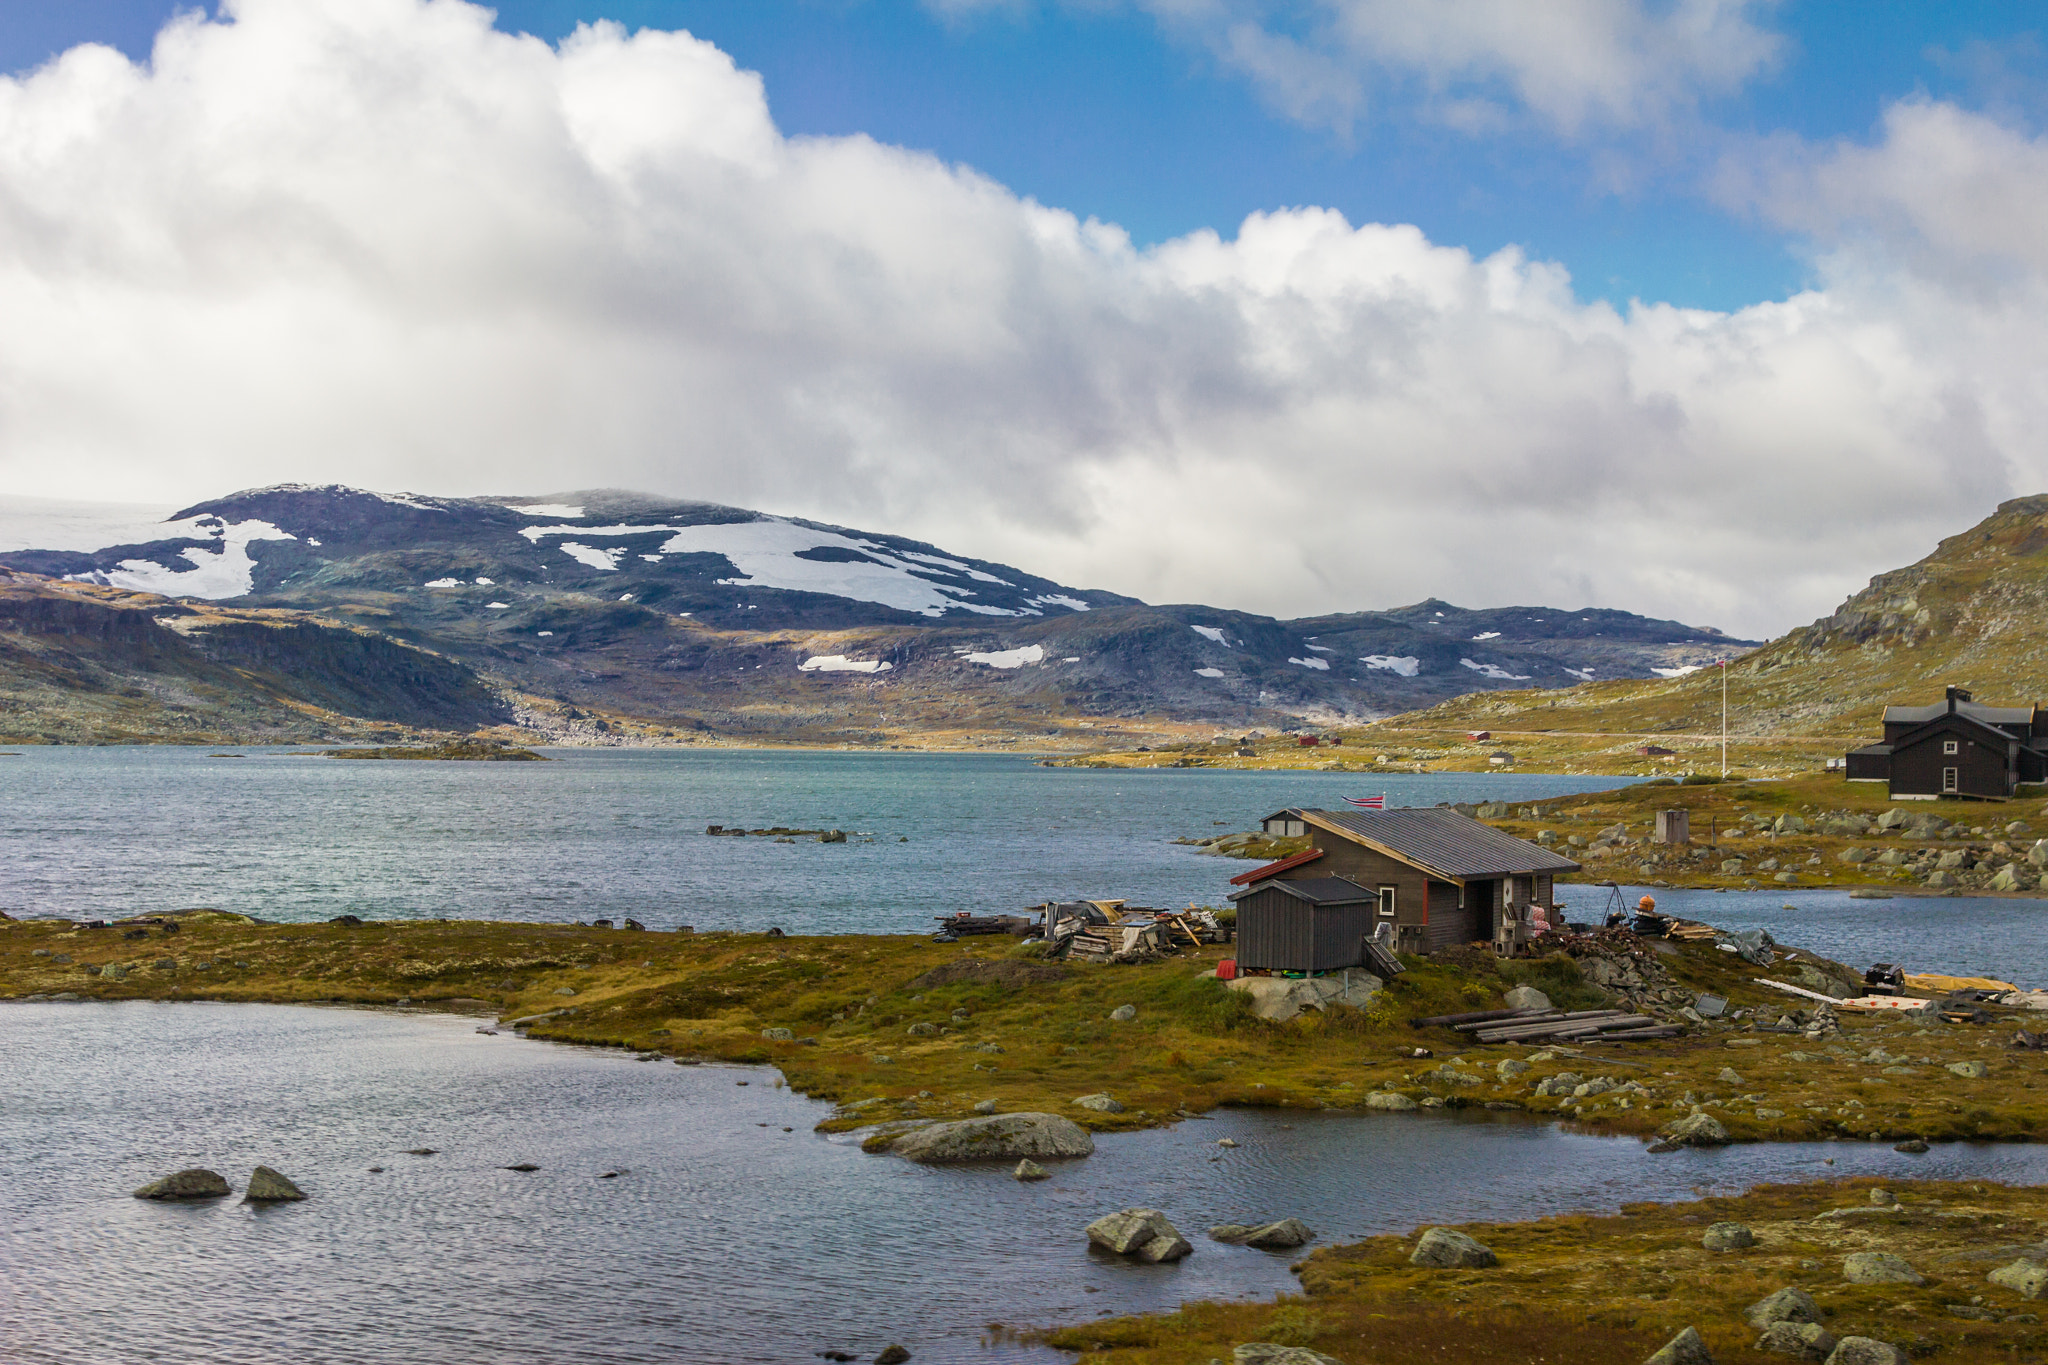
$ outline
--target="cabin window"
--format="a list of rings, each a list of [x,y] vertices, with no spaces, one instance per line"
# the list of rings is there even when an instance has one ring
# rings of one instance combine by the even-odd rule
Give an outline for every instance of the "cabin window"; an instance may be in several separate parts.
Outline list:
[[[1393,919],[1396,914],[1396,888],[1392,886],[1379,886],[1378,891],[1378,912],[1380,917],[1384,919]]]
[[[1958,791],[1958,769],[1954,767],[1943,767],[1942,772],[1942,792],[1947,793],[1953,793]]]
[[[1944,742],[1944,746],[1943,751],[1945,755],[1957,755],[1959,752],[1959,742],[1955,740],[1949,740]]]

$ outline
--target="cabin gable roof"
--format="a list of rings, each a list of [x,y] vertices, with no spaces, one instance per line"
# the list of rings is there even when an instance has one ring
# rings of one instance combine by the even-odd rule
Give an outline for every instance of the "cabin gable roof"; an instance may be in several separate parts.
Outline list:
[[[1533,843],[1510,836],[1456,810],[1434,807],[1368,811],[1299,810],[1298,814],[1307,824],[1401,861],[1437,879],[1457,884],[1512,875],[1576,872],[1582,865]]]

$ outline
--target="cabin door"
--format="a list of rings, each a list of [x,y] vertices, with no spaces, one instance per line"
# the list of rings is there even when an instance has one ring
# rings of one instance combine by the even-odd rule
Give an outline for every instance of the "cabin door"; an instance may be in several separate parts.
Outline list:
[[[1491,941],[1494,932],[1493,913],[1499,883],[1495,881],[1470,881],[1465,886],[1465,911],[1469,927],[1464,942]]]

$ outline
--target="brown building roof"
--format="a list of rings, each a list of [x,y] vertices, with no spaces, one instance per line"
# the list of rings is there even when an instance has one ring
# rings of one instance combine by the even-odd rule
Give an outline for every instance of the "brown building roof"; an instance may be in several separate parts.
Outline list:
[[[1408,808],[1382,811],[1341,811],[1305,810],[1298,812],[1306,822],[1408,862],[1442,879],[1457,882],[1503,876],[1578,871],[1580,864],[1533,843],[1516,838],[1448,808]]]

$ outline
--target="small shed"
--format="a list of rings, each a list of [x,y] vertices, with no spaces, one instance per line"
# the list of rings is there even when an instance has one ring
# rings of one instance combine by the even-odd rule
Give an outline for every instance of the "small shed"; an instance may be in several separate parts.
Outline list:
[[[1344,877],[1270,879],[1230,895],[1237,908],[1236,941],[1240,970],[1326,972],[1365,964],[1365,940],[1373,933],[1377,893]]]
[[[1683,808],[1661,809],[1656,814],[1653,841],[1662,844],[1682,845],[1690,842],[1689,811]]]
[[[1307,825],[1297,810],[1284,810],[1268,816],[1261,823],[1262,832],[1270,838],[1301,838],[1307,835]]]

